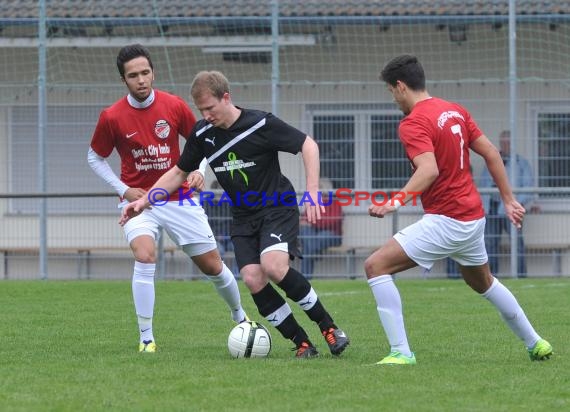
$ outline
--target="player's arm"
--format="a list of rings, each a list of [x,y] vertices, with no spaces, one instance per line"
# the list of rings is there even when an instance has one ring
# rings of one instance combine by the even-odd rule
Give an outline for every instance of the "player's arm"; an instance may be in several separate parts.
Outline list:
[[[94,151],[91,146],[88,151],[87,158],[88,163],[92,170],[118,193],[119,196],[124,197],[129,189],[129,186],[122,182],[119,178],[114,172],[108,163],[105,157],[101,156]]]
[[[499,152],[486,136],[483,135],[471,142],[470,148],[484,158],[488,170],[500,193],[501,198],[505,206],[505,211],[508,218],[517,228],[521,227],[523,217],[525,213],[525,209],[516,199],[510,186],[507,173],[503,162]]]
[[[306,177],[306,189],[314,203],[314,207],[310,202],[305,202],[307,222],[313,223],[321,218],[321,214],[325,212],[324,206],[318,204],[319,177],[320,171],[319,149],[317,144],[311,137],[307,135],[301,149],[304,165]]]
[[[187,171],[187,179],[190,187],[195,189],[199,192],[204,190],[204,184],[205,170],[208,164],[199,140],[196,135],[196,130],[197,124],[195,124],[185,144],[181,155],[176,166],[183,171]]]
[[[194,171],[189,174],[187,180],[190,187],[196,189],[197,192],[202,192],[205,188],[205,175],[206,167],[208,164],[206,157],[201,162],[197,170]]]
[[[184,171],[177,166],[174,166],[159,178],[150,190],[137,200],[126,205],[123,209],[119,223],[123,225],[131,218],[139,214],[154,203],[163,199],[167,193],[169,194],[177,190],[187,178],[189,173]]]
[[[428,151],[415,156],[412,160],[415,171],[402,189],[398,193],[394,195],[390,201],[383,205],[371,205],[369,208],[369,215],[375,217],[383,217],[387,214],[395,211],[401,206],[425,191],[432,185],[439,175],[439,169],[433,152]]]
[[[120,179],[114,172],[105,158],[99,155],[90,147],[88,151],[88,155],[87,157],[88,163],[92,170],[107,183],[122,197],[130,201],[136,200],[144,195],[145,191],[140,188],[131,188],[123,182]]]
[[[112,152],[115,148],[114,131],[108,118],[107,110],[103,110],[100,114],[99,119],[96,125],[88,152],[87,159],[89,165],[95,173],[114,189],[120,196],[130,201],[136,200],[144,194],[144,190],[137,188],[131,188],[121,180],[114,172],[108,163],[106,159]]]
[[[193,132],[197,121],[194,114],[185,102],[180,98],[181,106],[180,104],[181,112],[180,117],[181,121],[179,133],[187,143],[189,138],[195,138],[195,134]],[[205,170],[208,163],[207,162],[206,158],[204,158],[197,169],[189,174],[187,179],[189,186],[199,192],[203,191],[205,188]]]
[[[428,151],[415,156],[412,160],[415,170],[411,177],[401,191],[406,196],[402,199],[404,204],[413,197],[413,193],[422,193],[430,187],[439,176],[439,170],[434,153]]]

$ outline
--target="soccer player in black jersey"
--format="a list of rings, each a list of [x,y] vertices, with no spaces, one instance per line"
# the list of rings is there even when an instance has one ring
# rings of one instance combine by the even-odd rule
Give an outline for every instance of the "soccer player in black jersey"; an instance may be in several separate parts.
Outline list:
[[[286,338],[294,341],[297,358],[318,357],[318,352],[305,331],[296,320],[287,302],[272,286],[272,282],[284,291],[287,297],[298,304],[318,326],[333,355],[340,355],[349,344],[349,338],[337,326],[307,279],[300,273],[289,265],[289,260],[301,256],[297,246],[299,227],[299,213],[295,189],[291,183],[281,172],[278,156],[280,151],[296,154],[301,151],[306,175],[306,189],[311,201],[304,202],[309,223],[317,221],[326,210],[317,200],[319,181],[319,147],[312,138],[269,113],[236,107],[231,100],[228,80],[222,73],[215,71],[204,71],[197,74],[192,83],[191,97],[204,118],[197,122],[185,145],[183,153],[177,165],[161,177],[149,192],[156,188],[174,192],[205,157],[219,182],[227,195],[220,200],[231,204],[233,218],[231,236],[240,273],[251,294],[260,314]],[[122,224],[151,204],[147,195],[123,208]]]

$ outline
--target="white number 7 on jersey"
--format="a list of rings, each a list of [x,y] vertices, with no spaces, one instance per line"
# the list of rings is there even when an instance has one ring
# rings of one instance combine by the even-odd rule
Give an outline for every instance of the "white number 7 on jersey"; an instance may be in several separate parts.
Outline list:
[[[464,169],[464,150],[463,152],[464,146],[464,140],[462,136],[461,127],[459,124],[454,124],[456,125],[451,126],[451,130],[454,135],[458,135],[458,137],[460,140],[460,169]]]

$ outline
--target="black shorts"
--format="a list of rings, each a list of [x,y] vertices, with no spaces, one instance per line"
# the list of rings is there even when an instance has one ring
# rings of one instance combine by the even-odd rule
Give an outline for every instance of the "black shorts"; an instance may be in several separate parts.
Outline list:
[[[286,243],[288,252],[291,260],[301,256],[298,244],[299,222],[299,213],[298,209],[292,209],[280,208],[271,211],[257,218],[241,218],[233,220],[231,230],[231,238],[234,245],[235,256],[239,269],[249,264],[259,264],[261,252],[269,247],[282,243]]]

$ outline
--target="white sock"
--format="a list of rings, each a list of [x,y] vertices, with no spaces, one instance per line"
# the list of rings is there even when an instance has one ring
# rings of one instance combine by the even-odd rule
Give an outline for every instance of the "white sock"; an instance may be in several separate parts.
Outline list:
[[[402,305],[400,295],[391,275],[387,274],[367,280],[376,301],[379,317],[391,347],[391,351],[397,351],[406,356],[412,355],[408,342],[405,330],[402,309]]]
[[[152,328],[152,322],[155,299],[154,276],[156,264],[152,263],[143,263],[135,261],[132,283],[132,290],[135,308],[137,315],[141,342],[150,340],[154,340]]]
[[[540,338],[528,320],[523,310],[514,296],[498,279],[494,278],[493,283],[487,291],[481,295],[491,302],[498,310],[503,319],[514,333],[523,341],[527,348],[532,348]]]
[[[224,262],[222,270],[217,276],[205,276],[212,281],[219,295],[224,299],[231,311],[232,319],[236,322],[240,322],[246,318],[246,314],[241,305],[241,300],[238,285],[232,273]]]
[[[152,329],[152,318],[149,318],[138,316],[138,321],[140,336],[140,342],[148,341],[150,340],[154,341],[154,339]]]

